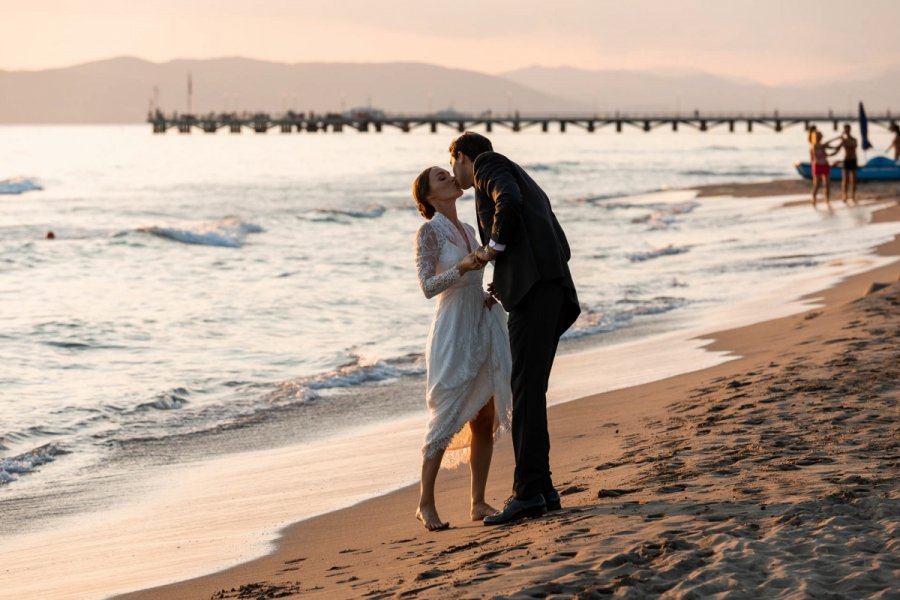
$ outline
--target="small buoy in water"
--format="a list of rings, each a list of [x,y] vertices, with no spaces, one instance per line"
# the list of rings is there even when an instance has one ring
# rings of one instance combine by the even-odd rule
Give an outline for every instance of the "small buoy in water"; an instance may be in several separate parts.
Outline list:
[[[48,239],[55,239],[55,233],[52,231],[48,231],[46,234],[45,238]]]

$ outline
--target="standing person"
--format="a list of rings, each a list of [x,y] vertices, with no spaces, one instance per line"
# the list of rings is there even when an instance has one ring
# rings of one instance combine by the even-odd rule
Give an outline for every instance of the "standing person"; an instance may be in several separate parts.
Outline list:
[[[894,137],[890,146],[885,150],[888,151],[893,150],[893,160],[900,161],[900,127],[896,123],[892,123],[889,129],[894,133]]]
[[[510,372],[511,362],[505,316],[501,308],[494,308],[495,300],[482,289],[483,263],[476,258],[474,250],[477,246],[474,229],[457,218],[456,203],[462,192],[449,172],[437,166],[424,169],[413,184],[413,195],[420,213],[427,220],[418,229],[415,240],[416,264],[420,287],[427,298],[438,297],[426,346],[426,401],[430,414],[423,451],[420,501],[415,515],[429,531],[445,529],[450,525],[440,519],[435,502],[435,481],[443,459],[452,466],[469,459],[471,474],[471,519],[478,521],[497,511],[485,501],[485,489],[492,456],[494,436],[510,428],[511,410]]]
[[[493,282],[489,287],[509,313],[508,326],[512,357],[512,432],[515,460],[515,469],[512,493],[501,512],[484,518],[485,525],[502,524],[560,508],[559,495],[552,483],[549,459],[550,443],[547,423],[546,394],[550,373],[560,337],[576,319],[580,311],[575,288],[568,266],[570,250],[566,237],[553,212],[547,195],[518,164],[493,151],[491,142],[482,135],[467,131],[450,144],[450,161],[457,182],[462,189],[475,188],[479,230],[483,246],[476,252],[481,261],[494,261]]]
[[[815,135],[818,131],[817,126],[813,124],[808,128],[807,137],[808,144],[813,144]]]
[[[813,141],[810,145],[810,155],[813,184],[812,193],[812,204],[815,209],[817,202],[817,194],[819,189],[820,183],[824,186],[824,191],[826,206],[830,209],[830,167],[827,158],[827,148],[822,142],[822,133],[817,131],[811,136]]]
[[[842,198],[845,204],[848,203],[848,182],[850,189],[850,198],[855,204],[856,180],[858,166],[857,151],[858,143],[851,133],[851,126],[845,123],[842,135],[839,139],[840,141],[828,155],[836,155],[842,148],[844,152],[844,157],[842,167],[842,180],[841,184]]]

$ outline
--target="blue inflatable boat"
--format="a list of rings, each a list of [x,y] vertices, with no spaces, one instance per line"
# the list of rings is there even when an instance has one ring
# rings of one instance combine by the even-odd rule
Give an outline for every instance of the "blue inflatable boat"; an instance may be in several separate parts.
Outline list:
[[[870,159],[864,166],[860,166],[857,171],[857,181],[900,181],[900,162],[892,160],[887,157],[880,156]],[[811,168],[810,162],[798,162],[794,164],[798,172],[804,179],[812,179]],[[839,166],[832,166],[830,173],[830,179],[840,181],[842,178],[842,168]]]

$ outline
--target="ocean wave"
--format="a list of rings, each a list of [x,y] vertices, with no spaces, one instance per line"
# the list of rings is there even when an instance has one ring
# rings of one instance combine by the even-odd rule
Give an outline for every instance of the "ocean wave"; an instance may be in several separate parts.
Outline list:
[[[187,397],[190,392],[181,386],[172,390],[158,394],[156,398],[151,402],[139,404],[136,409],[137,411],[156,410],[176,410],[181,408],[188,403]]]
[[[658,296],[647,300],[639,300],[623,299],[618,301],[616,305],[623,306],[630,306],[625,311],[630,317],[662,314],[681,307],[686,306],[689,302],[686,298],[669,296]]]
[[[351,387],[414,375],[419,375],[425,372],[424,355],[411,354],[407,356],[388,360],[367,360],[357,356],[352,362],[337,369],[312,376],[290,380],[281,383],[264,399],[267,405],[281,405],[286,402],[305,401],[313,400],[319,397],[317,392],[322,390]]]
[[[647,224],[651,230],[666,229],[677,221],[677,217],[688,214],[701,205],[697,202],[689,201],[685,202],[661,205],[653,205],[654,211],[643,216],[632,219],[630,223],[637,224]]]
[[[603,202],[611,199],[627,197],[632,194],[624,193],[615,193],[599,194],[587,196],[581,196],[570,199],[570,202],[577,204],[598,204],[604,208],[610,209],[613,208],[620,208],[628,205],[624,204],[618,204]]]
[[[89,349],[94,347],[90,344],[81,342],[75,342],[59,341],[49,340],[51,341],[42,342],[46,345],[66,349]]]
[[[687,305],[689,301],[685,298],[668,296],[658,296],[653,298],[640,300],[630,299],[623,299],[608,307],[593,307],[582,305],[582,312],[572,327],[563,335],[563,339],[573,339],[595,334],[610,332],[620,329],[637,317],[663,314]]]
[[[711,170],[697,169],[693,170],[678,171],[678,174],[684,176],[722,177],[782,177],[790,171],[742,170]]]
[[[810,257],[805,259],[801,258],[793,259],[769,259],[769,262],[763,261],[748,263],[748,270],[788,269],[804,268],[813,267],[819,265],[822,261],[818,259]]]
[[[138,232],[147,233],[163,238],[187,244],[238,248],[242,246],[247,234],[264,232],[261,226],[251,223],[244,222],[237,217],[230,216],[214,222],[183,229],[179,228],[154,226],[138,228]]]
[[[608,211],[620,210],[647,209],[647,208],[655,205],[640,204],[624,202],[602,202],[595,205]],[[602,196],[597,196],[596,199],[601,200],[606,198]],[[588,202],[594,202],[593,198],[586,200]]]
[[[664,256],[668,256],[680,254],[688,252],[690,250],[690,246],[675,246],[671,244],[665,247],[646,251],[633,253],[628,255],[629,260],[633,262],[643,262]]]
[[[319,374],[268,384],[240,382],[225,382],[226,387],[234,389],[234,393],[223,396],[222,400],[204,405],[202,399],[192,406],[188,400],[189,390],[179,387],[160,393],[152,400],[128,409],[106,408],[120,415],[114,418],[120,427],[109,431],[108,440],[117,443],[136,443],[239,429],[268,418],[277,418],[278,411],[295,408],[318,401],[331,389],[348,389],[425,372],[424,355],[413,354],[399,358],[384,360],[367,360],[357,357],[344,366]]]
[[[19,476],[33,472],[42,465],[52,462],[59,456],[70,453],[55,443],[49,443],[11,458],[0,459],[0,485],[4,485],[16,480]]]
[[[0,195],[15,195],[30,191],[42,190],[43,188],[36,180],[24,177],[14,177],[0,181]]]
[[[363,209],[317,209],[313,211],[311,220],[315,221],[330,222],[340,222],[349,219],[374,219],[379,218],[385,213],[386,209],[383,205],[371,205]]]
[[[557,162],[547,163],[542,162],[532,163],[522,165],[522,168],[528,171],[538,172],[547,171],[557,171],[561,170],[560,167],[574,167],[584,163],[577,161],[555,161]]]

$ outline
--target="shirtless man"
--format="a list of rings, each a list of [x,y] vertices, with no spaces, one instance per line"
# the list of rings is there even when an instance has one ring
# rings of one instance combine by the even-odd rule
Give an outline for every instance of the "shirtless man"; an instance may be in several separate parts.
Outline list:
[[[886,151],[890,151],[893,150],[893,159],[896,161],[900,160],[900,128],[896,123],[892,123],[890,127],[890,131],[894,133],[894,137],[891,144]]]
[[[836,155],[842,148],[844,152],[841,187],[844,204],[848,203],[847,190],[849,182],[850,190],[850,198],[855,205],[856,201],[855,197],[856,187],[856,176],[858,167],[857,152],[858,141],[851,135],[851,125],[845,124],[842,136],[837,139],[841,141],[829,153],[829,155]],[[838,140],[833,140],[828,143],[829,148],[833,142]]]

